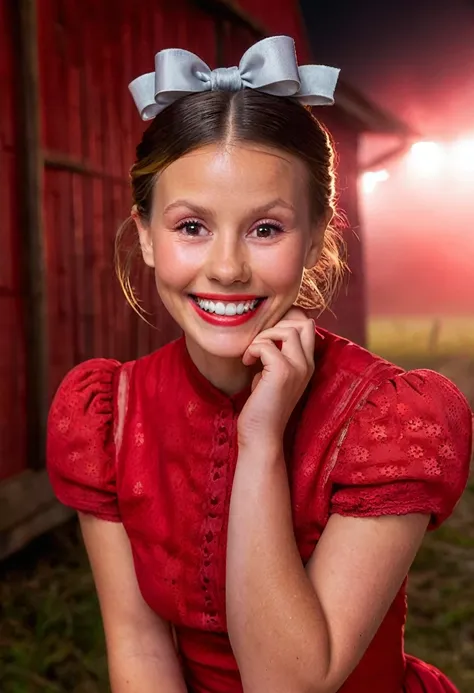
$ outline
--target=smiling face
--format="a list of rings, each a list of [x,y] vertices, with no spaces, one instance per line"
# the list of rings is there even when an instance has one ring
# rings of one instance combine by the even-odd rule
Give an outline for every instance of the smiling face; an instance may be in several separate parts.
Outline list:
[[[189,343],[206,354],[227,358],[240,358],[257,334],[279,321],[297,299],[304,267],[315,266],[319,255],[324,229],[314,223],[310,209],[308,172],[304,163],[290,154],[258,145],[242,143],[230,145],[208,145],[181,157],[159,174],[155,187],[150,221],[146,224],[135,215],[145,262],[154,269],[157,289],[165,306],[184,332]]]

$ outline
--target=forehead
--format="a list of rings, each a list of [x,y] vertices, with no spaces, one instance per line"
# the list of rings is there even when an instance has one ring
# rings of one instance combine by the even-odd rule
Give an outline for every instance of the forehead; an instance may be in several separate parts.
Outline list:
[[[230,198],[238,198],[243,203],[263,202],[270,197],[279,197],[296,206],[306,203],[308,174],[305,164],[297,157],[283,151],[250,143],[203,146],[185,155],[168,166],[158,178],[156,189],[156,198],[158,202],[165,205],[171,202],[172,198],[198,195],[203,202],[214,205]]]

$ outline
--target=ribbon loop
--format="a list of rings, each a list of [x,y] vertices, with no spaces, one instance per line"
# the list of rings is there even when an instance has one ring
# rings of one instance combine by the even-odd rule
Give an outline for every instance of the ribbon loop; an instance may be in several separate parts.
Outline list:
[[[339,72],[336,68],[318,65],[309,65],[298,67],[293,39],[287,36],[274,36],[261,40],[249,48],[242,57],[238,67],[219,68],[211,70],[208,65],[192,52],[180,49],[164,49],[155,55],[155,72],[142,75],[131,82],[129,88],[143,121],[152,119],[169,105],[185,95],[207,91],[238,91],[244,88],[256,89],[269,94],[285,97],[291,97],[306,105],[332,105]]]

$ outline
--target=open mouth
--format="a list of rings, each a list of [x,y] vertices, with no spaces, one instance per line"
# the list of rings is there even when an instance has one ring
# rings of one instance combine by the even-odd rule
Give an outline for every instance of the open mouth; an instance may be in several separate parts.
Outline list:
[[[218,316],[227,317],[241,316],[256,311],[261,304],[265,299],[265,297],[261,297],[246,301],[218,301],[201,298],[191,294],[190,297],[197,305],[201,310],[209,314]]]

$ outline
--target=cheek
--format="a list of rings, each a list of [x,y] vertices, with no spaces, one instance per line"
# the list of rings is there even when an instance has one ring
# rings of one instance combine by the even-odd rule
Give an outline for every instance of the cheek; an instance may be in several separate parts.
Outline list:
[[[302,245],[298,243],[282,243],[273,248],[260,251],[255,259],[254,271],[258,267],[258,272],[263,281],[270,287],[274,293],[284,293],[298,289],[302,278],[305,254]]]
[[[172,234],[158,233],[155,238],[154,246],[155,275],[158,288],[181,289],[187,286],[196,274],[196,272],[202,264],[202,249],[196,246],[193,247],[185,241],[181,242]]]

